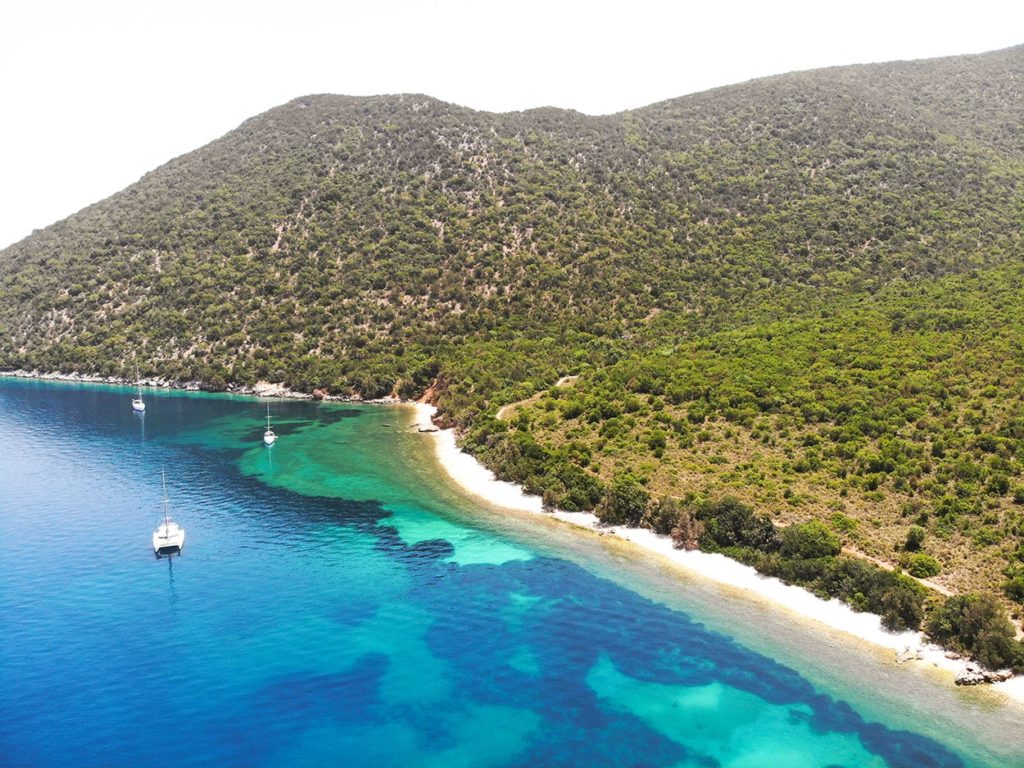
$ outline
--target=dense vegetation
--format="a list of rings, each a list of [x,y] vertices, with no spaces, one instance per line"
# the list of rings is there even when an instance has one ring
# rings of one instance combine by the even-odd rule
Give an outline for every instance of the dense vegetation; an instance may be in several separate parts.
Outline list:
[[[269,379],[299,390],[368,397],[431,393],[448,421],[463,428],[464,444],[500,473],[567,509],[597,508],[604,518],[678,529],[679,542],[726,550],[765,570],[882,613],[893,626],[918,626],[928,606],[912,578],[879,570],[847,555],[866,554],[966,594],[979,591],[1018,608],[1024,603],[1024,352],[1024,46],[979,56],[830,69],[763,79],[601,118],[548,108],[494,116],[420,97],[303,97],[248,121],[230,134],[145,176],[137,184],[0,252],[0,368],[128,375],[135,354],[145,375],[221,388]],[[717,514],[738,507],[756,509],[764,541],[730,540]]]
[[[896,281],[873,295],[832,304],[816,313],[681,339],[659,330],[660,318],[651,323],[651,347],[598,369],[580,367],[580,377],[569,386],[551,388],[495,418],[477,418],[468,435],[478,451],[504,474],[544,494],[554,506],[590,508],[603,491],[587,481],[631,470],[654,496],[680,496],[690,492],[710,499],[732,494],[785,522],[828,521],[848,546],[930,576],[958,589],[995,588],[1008,579],[1019,585],[1024,531],[1024,407],[1020,387],[1024,363],[1019,340],[1024,337],[1024,273],[1016,266],[929,281]]]
[[[605,524],[643,526],[672,537],[677,547],[719,552],[755,567],[760,572],[806,588],[824,598],[839,598],[857,610],[880,614],[883,626],[893,631],[923,629],[931,640],[975,659],[991,669],[1011,668],[1024,673],[1024,642],[1015,638],[1015,629],[997,599],[991,595],[965,594],[942,599],[928,596],[928,590],[917,581],[897,571],[883,568],[859,558],[842,555],[840,537],[819,519],[779,527],[766,515],[732,497],[702,502],[693,493],[682,499],[668,497],[654,500],[632,475],[620,475],[613,480],[595,511]]]

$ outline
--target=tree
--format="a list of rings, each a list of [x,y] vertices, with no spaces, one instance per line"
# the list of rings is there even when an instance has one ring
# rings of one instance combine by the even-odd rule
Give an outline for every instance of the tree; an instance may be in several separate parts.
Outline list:
[[[910,629],[915,630],[920,627],[924,615],[923,602],[923,596],[917,584],[898,583],[889,588],[881,596],[881,623],[887,630],[899,632]]]
[[[989,669],[1013,668],[1019,670],[1024,668],[1024,645],[1015,640],[1012,633],[1007,633],[1003,627],[983,628],[979,633],[975,645],[973,655],[980,664]]]
[[[923,544],[926,534],[925,530],[922,527],[914,525],[909,530],[904,545],[904,549],[909,552],[915,552],[920,550]]]
[[[656,500],[649,504],[642,524],[658,533],[670,535],[676,548],[689,549],[697,549],[704,525],[696,518],[695,509],[676,498],[667,497]]]
[[[941,571],[941,566],[937,559],[929,554],[921,553],[916,553],[909,556],[906,562],[905,568],[910,575],[919,578],[927,578],[938,575]]]
[[[1003,584],[1003,589],[1010,598],[1016,602],[1024,604],[1024,572],[1013,573],[1010,579]]]
[[[796,525],[790,525],[782,530],[781,539],[781,553],[784,557],[808,559],[836,556],[840,551],[841,546],[838,536],[820,521],[814,520],[807,523]]]
[[[704,531],[701,540],[702,548],[712,550],[730,547],[750,547],[767,552],[776,551],[780,544],[778,532],[770,519],[767,515],[755,513],[753,509],[733,497],[726,497],[714,502],[707,502],[700,507],[697,516],[704,524]]]
[[[613,481],[595,511],[601,522],[610,525],[639,525],[646,511],[649,500],[649,494],[632,474],[618,475]]]
[[[684,510],[677,523],[670,533],[675,548],[691,550],[697,549],[703,532],[703,524],[688,510]]]
[[[643,520],[643,525],[657,533],[665,535],[669,534],[679,523],[680,518],[687,513],[680,499],[665,497],[652,501],[649,505]]]
[[[969,654],[987,667],[994,669],[1006,667],[1024,668],[1024,652],[1020,643],[1015,640],[1015,629],[996,599],[993,595],[972,593],[950,597],[933,611],[926,624],[926,632],[930,638],[940,644]]]

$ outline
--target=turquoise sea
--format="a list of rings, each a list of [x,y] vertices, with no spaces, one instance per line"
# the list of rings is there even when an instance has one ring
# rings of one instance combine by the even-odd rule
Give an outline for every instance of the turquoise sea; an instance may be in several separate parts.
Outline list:
[[[272,401],[276,446],[262,445],[266,402],[248,398],[151,391],[144,418],[132,414],[128,388],[0,379],[0,766],[674,766],[749,768],[1024,766],[1023,714],[986,691],[960,691],[923,673],[894,668],[869,649],[853,647],[742,597],[680,575],[613,543],[538,518],[500,512],[462,494],[434,465],[429,438],[414,431],[409,408]],[[161,505],[160,471],[165,470],[172,514],[188,531],[181,557],[155,559],[149,542]]]

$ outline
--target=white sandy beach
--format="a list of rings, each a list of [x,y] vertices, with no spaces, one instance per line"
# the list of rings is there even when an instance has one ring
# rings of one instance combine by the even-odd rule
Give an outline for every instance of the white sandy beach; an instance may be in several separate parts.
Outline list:
[[[824,600],[803,589],[757,573],[754,569],[722,555],[676,549],[669,538],[646,529],[601,526],[594,514],[557,511],[549,515],[574,526],[616,536],[657,555],[688,571],[719,583],[744,590],[783,609],[896,653],[907,649],[921,658],[908,664],[927,664],[949,672],[951,686],[953,676],[966,667],[966,661],[946,658],[944,650],[927,642],[920,632],[893,633],[883,628],[878,615],[857,612],[837,599]],[[466,491],[497,506],[544,515],[540,497],[527,494],[517,485],[499,480],[472,456],[457,449],[454,430],[431,432],[438,461],[452,479]],[[1024,704],[1024,676],[1019,675],[1007,682],[994,684],[991,688]],[[433,406],[417,404],[417,426],[429,429],[436,410]]]

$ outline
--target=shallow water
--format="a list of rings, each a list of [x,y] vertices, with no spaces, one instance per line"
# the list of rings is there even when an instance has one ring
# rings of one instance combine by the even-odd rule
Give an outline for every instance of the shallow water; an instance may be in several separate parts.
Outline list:
[[[0,379],[0,681],[0,764],[15,766],[304,765],[389,766],[909,766],[1024,765],[1014,734],[987,752],[974,736],[950,732],[956,701],[917,706],[930,689],[918,679],[881,680],[878,695],[824,646],[754,606],[588,540],[522,517],[499,515],[458,493],[432,467],[428,439],[410,429],[412,415],[404,409],[275,402],[270,406],[279,442],[268,450],[261,441],[266,405],[253,399],[149,392],[145,418],[131,413],[129,389]],[[172,513],[188,531],[183,556],[156,560],[148,544],[161,505],[160,470],[166,469]],[[963,701],[969,730],[1002,733],[1018,721],[977,698]]]

